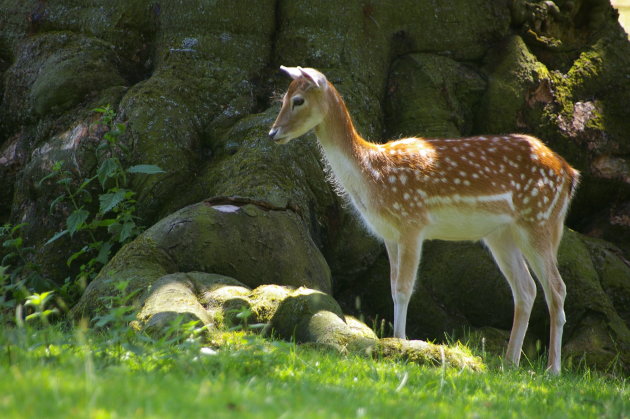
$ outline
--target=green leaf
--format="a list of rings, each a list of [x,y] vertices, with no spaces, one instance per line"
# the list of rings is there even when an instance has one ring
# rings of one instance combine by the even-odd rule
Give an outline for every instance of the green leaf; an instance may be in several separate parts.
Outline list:
[[[122,228],[120,232],[119,242],[122,243],[126,241],[127,239],[132,237],[133,231],[136,226],[136,224],[132,221],[123,224]]]
[[[23,227],[29,224],[27,223],[21,223],[16,225],[11,228],[11,232],[12,234],[19,230]]]
[[[132,173],[153,174],[164,173],[166,172],[159,167],[159,166],[147,164],[141,164],[139,165],[132,166],[127,169],[128,173]]]
[[[71,237],[77,231],[81,230],[86,221],[89,216],[89,212],[81,208],[72,212],[66,221],[68,231]]]
[[[109,228],[109,227],[117,222],[118,221],[114,218],[109,218],[105,219],[97,220],[96,219],[91,222],[89,226],[94,229],[101,227]]]
[[[56,161],[52,167],[52,171],[45,176],[38,182],[38,186],[40,186],[47,180],[57,175],[61,170],[63,163],[63,161]]]
[[[95,260],[103,265],[104,265],[109,261],[110,253],[112,247],[112,243],[108,242],[106,242],[101,245],[99,252],[95,259]]]
[[[73,253],[67,260],[66,264],[69,266],[73,263],[72,262],[82,255],[85,254],[88,249],[85,245],[83,248],[78,251]]]
[[[48,291],[41,293],[35,293],[27,297],[25,305],[28,306],[42,307],[52,298],[54,291]]]
[[[126,129],[126,125],[123,123],[115,123],[114,125],[113,123],[112,132],[111,130],[112,135],[117,137],[125,133]]]
[[[35,312],[35,313],[30,314],[25,317],[25,319],[27,322],[40,317],[40,313],[39,312]]]
[[[54,208],[58,203],[63,201],[64,200],[66,196],[65,193],[62,193],[62,194],[56,197],[51,203],[49,209],[49,214],[53,215]]]
[[[119,234],[122,228],[122,224],[116,220],[117,221],[111,224],[107,227],[107,230],[110,235],[114,237]]]
[[[16,248],[20,248],[21,247],[23,243],[23,239],[20,237],[13,239],[5,240],[2,245],[7,248],[12,247]]]
[[[126,195],[127,191],[126,189],[120,189],[112,193],[107,193],[99,195],[100,210],[98,211],[104,214],[115,208],[118,204],[124,200]]]
[[[97,174],[99,181],[103,187],[107,179],[114,176],[120,167],[118,159],[112,157],[112,158],[105,159],[97,171]]]
[[[78,189],[78,191],[84,190],[93,180],[97,178],[97,175],[93,176],[84,180],[81,184]]]
[[[43,245],[45,246],[57,240],[65,235],[69,232],[67,229],[58,232]]]

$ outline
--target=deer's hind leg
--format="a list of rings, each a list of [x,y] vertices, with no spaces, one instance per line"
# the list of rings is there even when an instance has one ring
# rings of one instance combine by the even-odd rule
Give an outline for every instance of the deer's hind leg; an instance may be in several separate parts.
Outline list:
[[[557,267],[557,252],[562,235],[562,225],[561,223],[551,231],[541,229],[537,230],[530,230],[523,234],[526,238],[521,247],[528,262],[542,286],[550,316],[550,333],[548,367],[548,371],[554,374],[559,374],[561,366],[561,349],[563,330],[566,319],[564,308],[564,303],[566,296],[566,287]]]

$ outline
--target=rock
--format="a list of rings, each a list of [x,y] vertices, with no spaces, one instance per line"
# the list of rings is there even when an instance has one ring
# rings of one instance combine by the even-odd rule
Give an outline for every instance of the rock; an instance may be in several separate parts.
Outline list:
[[[341,323],[345,324],[342,311],[337,302],[330,296],[324,293],[305,288],[300,288],[286,297],[281,302],[270,321],[270,332],[284,339],[290,339],[294,337],[299,342],[317,342],[330,343],[336,339],[327,335],[335,333]],[[336,316],[339,321],[334,320],[332,316]],[[319,318],[312,318],[318,314]],[[324,317],[327,321],[321,321]]]
[[[531,53],[520,36],[512,36],[502,41],[502,46],[492,51],[485,58],[484,70],[489,77],[488,86],[476,110],[476,127],[479,132],[498,134],[512,132],[516,129],[524,129],[523,114],[528,102],[535,103],[549,101],[547,95],[542,94],[547,89],[549,76],[547,68]],[[538,93],[531,96],[534,92]]]
[[[460,369],[467,368],[479,372],[485,368],[480,359],[472,355],[469,350],[459,344],[451,347],[416,341],[408,341],[396,339],[379,339],[373,331],[362,322],[351,316],[344,316],[335,300],[328,295],[316,290],[273,285],[263,285],[252,290],[230,277],[198,272],[178,273],[163,276],[147,289],[138,302],[141,307],[133,326],[155,337],[185,338],[189,330],[181,326],[188,322],[195,321],[203,325],[211,341],[219,345],[227,340],[225,333],[226,328],[241,328],[246,331],[257,322],[268,322],[264,333],[310,346],[352,355],[400,358],[422,365],[441,365]],[[235,312],[248,314],[254,317],[234,315]]]
[[[73,311],[79,316],[91,316],[99,307],[98,298],[112,291],[112,282],[121,279],[131,279],[130,291],[147,288],[167,273],[195,271],[214,273],[235,277],[251,288],[264,284],[306,286],[331,292],[330,272],[324,258],[311,240],[299,217],[287,208],[262,207],[250,203],[242,206],[202,202],[185,208],[160,221],[119,252],[88,287]]]
[[[264,323],[270,323],[280,303],[286,299],[291,294],[293,290],[285,286],[271,285],[261,285],[253,290],[250,297],[251,304],[251,308],[257,322]]]
[[[207,312],[199,303],[194,293],[194,285],[187,275],[182,273],[177,273],[164,276],[148,287],[142,308],[137,316],[138,321],[142,324],[141,328],[149,334],[158,336],[169,332],[180,324],[196,320],[200,325],[213,326],[211,319]]]
[[[595,315],[589,315],[583,321],[581,326],[568,342],[563,345],[563,354],[569,364],[576,365],[582,364],[603,371],[615,371],[620,370],[625,373],[627,371],[629,347],[628,345],[611,338],[609,322],[601,316]]]
[[[630,263],[622,257],[622,252],[613,245],[601,240],[588,238],[584,238],[585,243],[588,248],[592,260],[599,277],[602,288],[610,298],[617,312],[626,324],[630,324]]]
[[[470,331],[470,334],[466,338],[467,344],[479,350],[482,354],[489,353],[500,356],[504,356],[509,341],[510,331],[507,330],[484,326],[485,327],[476,328]],[[523,347],[523,353],[529,358],[533,358],[539,354],[528,351],[530,341],[525,340]]]
[[[474,104],[478,102],[486,88],[486,83],[475,70],[450,58],[432,54],[422,54],[416,53],[403,56],[394,62],[389,75],[386,104],[387,124],[390,137],[421,135],[427,137],[459,137],[471,133],[473,125],[473,114]]]
[[[466,368],[475,371],[481,371],[485,370],[485,366],[479,357],[474,356],[469,349],[461,345],[449,346],[432,344],[424,341],[414,340],[405,340],[394,338],[388,338],[386,339],[381,339],[376,346],[376,353],[383,356],[389,357],[400,358],[420,365],[441,366],[462,369]]]

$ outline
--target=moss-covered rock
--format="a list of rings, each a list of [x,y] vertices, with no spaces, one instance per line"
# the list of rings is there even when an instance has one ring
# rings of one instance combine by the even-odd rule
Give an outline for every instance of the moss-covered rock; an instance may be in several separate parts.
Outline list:
[[[617,312],[627,325],[630,325],[630,266],[627,261],[622,256],[621,250],[607,242],[601,240],[589,238],[584,238],[593,262],[594,266],[597,271],[602,287],[611,300]]]
[[[20,45],[19,54],[5,76],[5,86],[11,87],[5,90],[3,99],[0,105],[0,113],[3,127],[8,130],[20,124],[31,123],[38,118],[42,119],[76,107],[88,97],[93,96],[100,91],[113,86],[123,86],[128,84],[118,71],[120,59],[114,49],[113,45],[101,39],[80,35],[70,32],[51,32],[32,37]]]
[[[334,333],[334,329],[340,324],[332,319],[329,314],[320,314],[327,317],[327,322],[312,320],[313,316],[322,313],[328,313],[338,318],[344,325],[343,313],[337,302],[331,296],[321,292],[305,288],[300,288],[283,299],[270,321],[270,331],[277,336],[287,339],[295,338],[298,342],[316,342],[321,339],[327,343],[332,339],[325,335]],[[325,326],[329,324],[330,330]]]
[[[469,349],[460,344],[452,346],[440,345],[418,340],[405,340],[393,338],[381,339],[376,346],[375,352],[380,355],[388,357],[400,358],[420,365],[441,366],[462,369],[466,368],[475,371],[483,371],[485,366],[480,358],[472,354]]]
[[[190,331],[181,325],[190,322],[197,322],[204,326],[211,343],[216,346],[232,345],[245,333],[251,333],[253,322],[268,322],[264,332],[288,340],[296,339],[299,343],[345,354],[397,358],[423,365],[445,366],[479,371],[484,369],[483,363],[466,348],[460,345],[450,346],[437,345],[420,341],[407,341],[396,339],[378,339],[375,333],[362,322],[351,316],[344,316],[335,300],[322,292],[301,287],[296,289],[274,285],[264,285],[252,290],[232,278],[219,275],[196,272],[178,273],[163,276],[148,288],[139,299],[140,310],[133,327],[157,337],[166,336],[173,339]],[[237,336],[225,332],[228,327],[234,329],[240,326],[243,331]]]
[[[142,325],[142,329],[148,333],[158,335],[167,331],[177,322],[197,321],[206,326],[212,326],[211,319],[207,312],[199,302],[194,292],[194,284],[185,273],[177,273],[164,276],[148,287],[141,310],[137,316],[138,320]]]
[[[485,58],[484,70],[488,78],[488,86],[476,111],[476,127],[479,132],[500,134],[513,132],[517,129],[523,129],[525,125],[522,114],[529,101],[549,101],[548,82],[549,76],[547,68],[531,53],[520,36],[512,36],[502,41],[501,47],[491,51]]]
[[[390,136],[408,136],[443,137],[447,136],[458,137],[471,133],[473,126],[473,111],[486,87],[485,82],[475,69],[449,58],[437,55],[416,53],[403,56],[394,62],[390,70],[387,93],[386,110],[388,117],[386,121]]]
[[[144,289],[167,273],[196,271],[217,273],[237,278],[250,287],[266,284],[305,286],[331,292],[330,272],[324,258],[312,241],[299,217],[287,208],[266,208],[251,204],[241,206],[203,202],[185,208],[160,221],[119,252],[88,287],[74,310],[75,314],[89,317],[99,308],[98,298],[112,291],[112,281],[131,280],[130,290]]]

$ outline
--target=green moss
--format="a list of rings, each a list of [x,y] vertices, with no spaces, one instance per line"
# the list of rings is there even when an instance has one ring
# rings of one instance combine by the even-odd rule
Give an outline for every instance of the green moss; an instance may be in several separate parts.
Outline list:
[[[600,240],[583,236],[583,239],[588,248],[598,274],[601,285],[611,300],[617,312],[627,325],[630,325],[630,268],[625,260],[621,255],[622,251],[610,243]]]
[[[330,272],[322,255],[314,245],[299,218],[292,211],[274,210],[269,211],[252,205],[247,212],[239,207],[229,207],[226,211],[219,205],[215,206],[205,203],[200,203],[183,209],[164,219],[145,233],[155,239],[159,246],[168,250],[170,256],[177,264],[180,270],[212,272],[230,276],[235,278],[252,288],[264,283],[272,283],[283,285],[305,286],[330,291]]]
[[[176,272],[213,272],[237,278],[250,287],[255,287],[264,283],[273,283],[281,285],[306,286],[327,291],[331,289],[330,271],[322,255],[314,245],[299,218],[292,211],[268,210],[250,205],[247,211],[236,206],[224,207],[200,203],[181,210],[162,220],[119,251],[90,285],[74,310],[79,316],[89,316],[97,310],[99,297],[109,295],[113,292],[112,280],[131,280],[130,291],[138,289],[143,290],[165,274]],[[197,294],[203,295],[214,289],[213,278],[192,278]],[[250,291],[240,286],[243,295]]]
[[[466,368],[475,371],[481,371],[485,370],[485,366],[480,358],[473,355],[468,348],[460,344],[451,346],[441,345],[437,345],[423,341],[411,340],[411,341],[392,338],[380,339],[377,345],[375,353],[381,356],[399,358],[421,365],[441,366],[462,369]]]
[[[559,251],[559,267],[567,287],[567,297],[565,307],[567,313],[566,344],[568,355],[574,357],[581,357],[586,355],[591,364],[601,369],[619,357],[625,369],[630,361],[629,351],[624,348],[630,348],[630,330],[616,311],[610,297],[605,293],[601,283],[600,274],[606,272],[605,268],[598,271],[595,267],[593,261],[599,262],[601,255],[596,256],[593,260],[584,239],[577,233],[567,230],[563,238]]]
[[[94,91],[102,90],[111,86],[126,85],[125,81],[118,72],[116,65],[116,55],[112,53],[112,45],[98,39],[79,37],[70,33],[54,33],[42,36],[54,38],[44,42],[54,50],[42,63],[37,76],[30,90],[30,98],[35,114],[39,116],[44,116],[50,113],[58,113],[74,107],[83,100],[85,96]]]
[[[262,285],[253,290],[250,296],[252,303],[252,310],[257,322],[265,323],[269,323],[273,317],[280,303],[290,295],[291,291],[288,287],[273,285]]]
[[[97,313],[101,312],[104,306],[103,299],[117,294],[115,287],[116,281],[131,281],[127,290],[130,293],[138,290],[144,291],[159,278],[170,273],[178,271],[165,251],[159,248],[153,240],[145,235],[142,235],[122,248],[101,271],[97,277],[87,287],[78,303],[71,309],[71,315],[76,319],[83,317],[90,318]]]
[[[488,251],[480,243],[457,243],[436,241],[426,244],[419,276],[426,289],[431,290],[432,297],[448,308],[450,315],[460,316],[466,319],[472,325],[481,325],[507,329],[511,328],[513,313],[513,301],[511,291],[508,285]],[[413,297],[411,311],[422,305],[421,301],[424,297],[419,298]],[[492,311],[487,310],[489,305],[493,307]],[[454,290],[466,290],[463,292],[454,292]],[[460,323],[460,328],[465,326]]]
[[[627,131],[630,112],[625,104],[630,93],[630,82],[625,78],[618,77],[618,73],[626,70],[630,64],[630,46],[627,41],[623,42],[606,38],[602,38],[582,52],[569,69],[566,74],[554,73],[553,78],[555,93],[555,101],[558,105],[557,114],[553,114],[549,118],[560,118],[570,124],[575,120],[575,103],[589,101],[595,104],[595,110],[582,128],[573,131],[565,126],[560,127],[568,135],[584,142],[590,143],[589,147],[599,152],[626,153],[630,148],[624,138]]]
[[[395,61],[390,72],[386,109],[388,130],[392,136],[409,136],[420,135],[428,137],[454,137],[470,134],[473,125],[472,110],[484,91],[486,86],[484,81],[475,70],[450,58],[429,54],[409,54]]]
[[[525,106],[528,91],[534,88],[544,80],[548,80],[550,76],[545,66],[531,53],[520,36],[512,36],[503,42],[502,47],[491,51],[485,59],[485,70],[488,76],[488,88],[481,101],[476,116],[478,131],[496,134],[514,132],[523,121],[518,121]]]
[[[281,303],[271,319],[270,326],[273,333],[285,339],[292,339],[294,336],[300,342],[318,341],[323,334],[327,334],[326,330],[322,330],[320,322],[315,322],[312,329],[310,326],[311,318],[318,313],[323,312],[329,312],[343,320],[343,313],[337,302],[330,296],[321,292],[305,288],[299,288],[287,296]]]
[[[151,285],[142,298],[143,300],[142,308],[137,316],[143,330],[155,335],[161,335],[176,326],[174,322],[186,323],[192,321],[198,321],[200,325],[213,326],[211,315],[202,307],[194,293],[194,286],[186,274],[178,273],[164,276]]]

